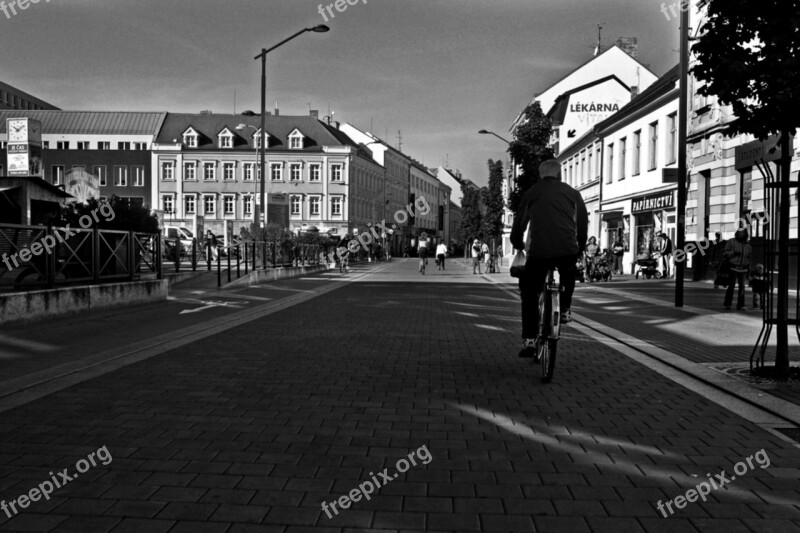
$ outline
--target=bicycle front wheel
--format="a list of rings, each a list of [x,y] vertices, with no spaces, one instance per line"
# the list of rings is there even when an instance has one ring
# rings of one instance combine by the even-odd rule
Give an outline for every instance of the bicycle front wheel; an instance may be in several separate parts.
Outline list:
[[[557,341],[553,339],[545,339],[538,344],[537,348],[541,369],[541,379],[543,383],[550,383],[552,379],[554,371],[557,347]]]

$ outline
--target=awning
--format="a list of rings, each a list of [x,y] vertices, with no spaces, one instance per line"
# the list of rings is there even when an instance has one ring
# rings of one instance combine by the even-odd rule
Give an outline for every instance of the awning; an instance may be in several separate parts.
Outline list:
[[[615,210],[613,211],[601,212],[602,217],[601,220],[605,222],[606,221],[613,221],[621,219],[623,215],[623,210]]]

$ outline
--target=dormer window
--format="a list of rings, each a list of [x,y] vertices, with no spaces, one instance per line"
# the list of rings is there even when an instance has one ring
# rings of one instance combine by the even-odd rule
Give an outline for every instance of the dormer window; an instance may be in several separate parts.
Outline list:
[[[298,150],[304,148],[304,136],[297,128],[289,136],[289,148],[294,150]]]
[[[254,139],[253,145],[254,144],[255,149],[260,149],[261,147],[261,131],[260,129],[255,132],[253,139]],[[270,134],[267,132],[265,136],[266,142],[266,147],[269,147],[269,144]]]
[[[225,128],[217,134],[218,140],[218,148],[233,148],[233,138],[234,134],[227,128]]]
[[[199,134],[194,128],[190,127],[182,135],[183,139],[183,143],[189,148],[197,148],[198,144],[198,140]]]

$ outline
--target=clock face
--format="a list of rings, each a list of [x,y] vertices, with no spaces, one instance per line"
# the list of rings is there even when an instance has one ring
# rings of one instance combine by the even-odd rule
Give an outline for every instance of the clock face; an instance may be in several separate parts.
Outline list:
[[[12,142],[17,141],[26,141],[28,138],[28,126],[27,121],[23,120],[8,120],[8,141]]]

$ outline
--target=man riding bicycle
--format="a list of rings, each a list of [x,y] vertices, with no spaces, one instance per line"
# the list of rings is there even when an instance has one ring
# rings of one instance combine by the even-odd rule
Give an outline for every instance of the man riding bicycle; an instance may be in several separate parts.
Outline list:
[[[557,267],[564,290],[560,295],[561,323],[571,322],[570,308],[576,280],[576,261],[584,251],[588,230],[588,215],[581,193],[561,181],[561,166],[555,159],[542,162],[539,168],[541,180],[525,192],[514,222],[510,240],[515,249],[526,250],[527,256],[524,275],[519,278],[522,309],[523,348],[519,354],[520,357],[533,357],[536,352],[535,346],[539,328],[539,297],[549,270]],[[528,247],[523,240],[526,228],[528,232]]]

